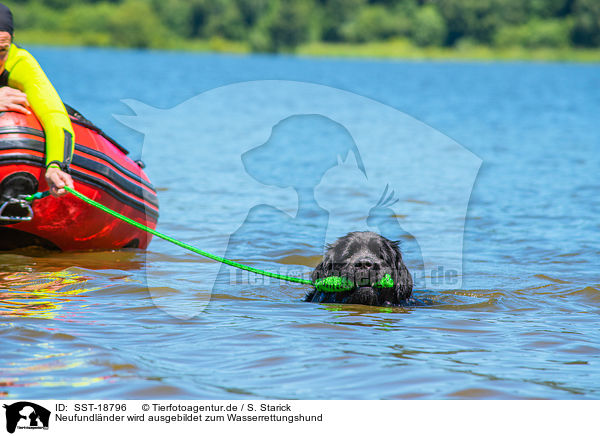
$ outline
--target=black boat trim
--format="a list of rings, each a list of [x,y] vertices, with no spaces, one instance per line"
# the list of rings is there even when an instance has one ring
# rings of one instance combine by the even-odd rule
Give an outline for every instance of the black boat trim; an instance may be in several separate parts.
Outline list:
[[[138,197],[146,200],[154,206],[158,208],[158,200],[153,189],[151,194],[140,186],[132,182],[109,167],[86,157],[77,154],[73,157],[72,164],[104,176],[126,191]],[[42,153],[44,152],[44,143],[33,139],[10,139],[0,140],[0,150],[26,149]],[[151,197],[146,197],[145,192]]]
[[[71,122],[74,122],[79,125],[94,131],[103,137],[114,145],[126,155],[130,154],[128,150],[113,139],[102,130],[84,116],[77,110],[71,106],[63,102],[68,115],[70,116]]]
[[[72,168],[71,173],[74,179],[82,181],[108,193],[123,203],[144,213],[155,220],[158,220],[159,213],[138,200],[134,200],[124,195],[106,182],[102,180],[81,172]],[[144,198],[144,199],[150,203],[149,199]]]
[[[151,195],[156,196],[155,192],[151,184],[148,188],[153,192],[150,193],[140,186],[132,182],[108,166],[88,158],[80,154],[75,154],[71,163],[93,172],[100,174],[108,178],[123,189],[141,198],[145,198],[143,193],[146,192]],[[22,138],[20,139],[0,139],[0,150],[10,150],[19,149],[35,151],[40,153],[44,153],[44,143],[33,139],[28,139]],[[149,202],[158,207],[158,200],[149,200]],[[141,180],[139,176],[134,179],[137,181]]]
[[[142,184],[152,190],[154,190],[153,185],[149,182],[141,178],[140,176],[125,168],[108,156],[96,150],[80,144],[75,143],[75,150],[86,153],[99,159],[103,160],[112,165],[120,171],[132,178],[137,182]],[[27,134],[32,136],[36,136],[41,138],[45,138],[44,132],[40,130],[29,127],[21,126],[12,126],[6,127],[0,127],[0,135],[7,134]],[[45,144],[40,151],[36,149],[36,151],[45,152]],[[9,138],[4,141],[10,140]]]
[[[73,168],[71,168],[71,174],[74,179],[91,185],[108,193],[118,200],[127,205],[140,211],[157,220],[159,215],[157,211],[145,205],[142,201],[129,197],[118,190],[110,183],[102,179],[97,178]],[[8,155],[0,155],[0,165],[7,164],[26,164],[44,168],[44,161],[43,157],[30,155],[26,153],[12,153]],[[151,204],[157,203],[157,198],[147,198],[153,194],[143,191],[145,195],[141,198]]]
[[[158,200],[155,194],[149,192],[143,188],[128,180],[109,167],[93,160],[84,157],[79,155],[74,155],[71,167],[71,173],[75,170],[72,166],[77,166],[105,177],[129,193],[145,200],[154,206],[158,208]]]
[[[43,131],[34,128],[23,126],[2,126],[0,129],[0,134],[27,134],[40,137],[45,139],[45,135]]]

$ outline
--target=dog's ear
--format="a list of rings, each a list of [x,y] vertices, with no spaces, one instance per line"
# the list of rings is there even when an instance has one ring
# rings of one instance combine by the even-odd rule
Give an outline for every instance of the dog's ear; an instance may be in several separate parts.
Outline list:
[[[396,241],[386,240],[386,247],[390,251],[386,253],[391,257],[388,262],[395,267],[396,276],[394,279],[396,296],[399,301],[409,298],[412,292],[413,285],[412,276],[403,261],[402,254],[400,247],[400,241]]]
[[[395,265],[402,260],[401,252],[399,246],[399,241],[393,241],[386,239],[381,238],[384,239],[379,242],[381,246],[380,251],[380,258],[390,265]]]
[[[396,262],[397,274],[397,280],[395,281],[395,285],[398,294],[398,298],[402,300],[409,298],[412,293],[413,286],[413,282],[412,277],[408,269],[404,263],[402,259],[401,252],[398,250]]]

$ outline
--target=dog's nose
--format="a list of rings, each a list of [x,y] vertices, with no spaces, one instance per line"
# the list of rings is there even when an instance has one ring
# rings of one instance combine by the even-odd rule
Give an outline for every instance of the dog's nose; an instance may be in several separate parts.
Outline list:
[[[357,269],[366,270],[379,270],[381,266],[379,262],[377,262],[372,259],[364,258],[355,262],[355,266]]]

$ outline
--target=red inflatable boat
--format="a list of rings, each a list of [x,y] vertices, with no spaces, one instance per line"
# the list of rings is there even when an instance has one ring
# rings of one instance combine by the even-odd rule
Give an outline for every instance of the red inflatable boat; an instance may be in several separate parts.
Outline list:
[[[33,245],[66,251],[81,250],[108,250],[126,248],[147,248],[151,235],[105,213],[69,194],[59,198],[49,196],[30,203],[24,200],[25,196],[48,189],[45,179],[45,144],[44,133],[35,115],[28,116],[13,112],[0,112],[0,250],[8,250]],[[75,148],[70,170],[77,191],[138,222],[154,229],[158,218],[158,202],[155,190],[143,170],[143,164],[129,159],[127,151],[72,108],[68,107],[75,134]]]

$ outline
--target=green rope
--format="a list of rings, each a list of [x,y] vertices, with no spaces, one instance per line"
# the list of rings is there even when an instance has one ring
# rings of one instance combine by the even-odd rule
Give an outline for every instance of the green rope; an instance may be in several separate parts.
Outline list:
[[[351,290],[355,287],[354,283],[343,277],[333,276],[316,280],[314,283],[310,280],[282,275],[262,270],[246,265],[218,256],[209,253],[150,228],[131,219],[93,200],[71,188],[64,186],[65,190],[83,201],[131,225],[167,241],[208,258],[227,265],[257,274],[281,280],[314,286],[319,290],[323,292],[342,292]],[[393,280],[388,273],[373,287],[388,288],[395,286]],[[40,192],[26,197],[24,199],[30,202],[34,200],[43,198],[49,195],[48,191],[44,192]]]
[[[304,279],[282,275],[265,271],[246,265],[221,257],[211,254],[150,228],[131,219],[101,204],[66,186],[65,185],[64,189],[78,198],[91,205],[109,214],[138,228],[174,244],[208,258],[234,267],[254,273],[290,282],[313,285],[312,281]]]

